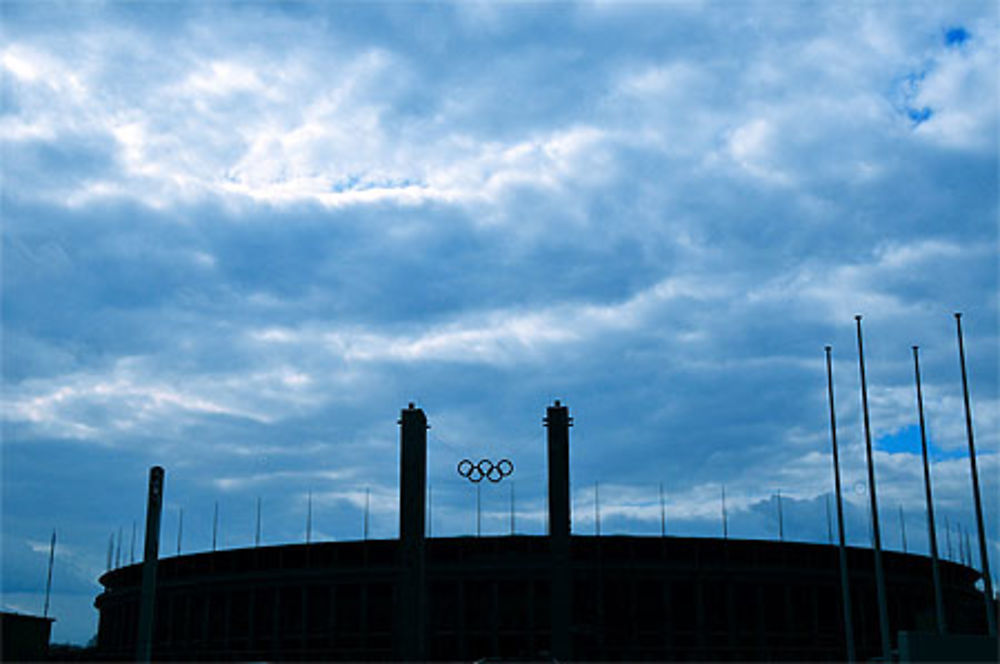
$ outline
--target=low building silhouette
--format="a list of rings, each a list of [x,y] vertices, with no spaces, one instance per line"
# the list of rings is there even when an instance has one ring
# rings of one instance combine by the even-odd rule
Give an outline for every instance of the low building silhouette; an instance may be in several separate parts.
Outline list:
[[[54,618],[37,616],[8,611],[0,611],[0,655],[0,660],[7,662],[28,661],[44,661],[48,658],[51,629]]]

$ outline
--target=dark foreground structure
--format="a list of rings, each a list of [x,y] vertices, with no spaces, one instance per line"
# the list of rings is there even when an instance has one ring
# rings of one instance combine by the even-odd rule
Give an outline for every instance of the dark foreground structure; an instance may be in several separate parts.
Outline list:
[[[845,660],[838,549],[830,545],[733,539],[570,535],[568,433],[572,418],[558,402],[548,409],[549,536],[424,538],[426,420],[412,405],[402,413],[400,539],[284,545],[195,554],[160,560],[156,572],[152,658],[175,660],[474,660],[482,658],[569,660]],[[887,551],[884,558],[889,618],[894,642],[899,631],[935,631],[935,609],[930,558]],[[110,571],[99,579],[106,589],[94,602],[100,611],[98,654],[107,659],[133,659],[136,654],[143,564]],[[847,551],[858,658],[864,661],[881,655],[872,551],[851,547]],[[948,625],[952,632],[981,634],[986,631],[982,593],[974,587],[980,573],[969,567],[943,561],[941,571]]]
[[[570,546],[572,607],[570,614],[571,660],[845,660],[836,547],[824,545],[737,540],[573,535]],[[391,540],[287,545],[197,554],[161,560],[153,650],[155,658],[212,660],[229,659],[391,660],[398,657],[395,640],[399,543]],[[473,661],[485,657],[551,659],[551,574],[549,538],[542,536],[435,538],[427,542],[428,607],[426,612],[427,658]],[[929,558],[888,552],[885,559],[892,630],[934,631],[934,602]],[[96,600],[101,615],[98,647],[104,656],[131,659],[135,654],[141,565],[109,572],[101,580],[107,590]],[[849,557],[859,658],[869,659],[880,654],[871,550],[851,548]],[[979,575],[965,566],[943,563],[946,608],[955,631],[983,633],[982,595],[972,587]]]
[[[54,619],[5,611],[1,611],[0,616],[0,660],[7,662],[22,661],[45,661],[48,657],[48,653],[51,628]]]

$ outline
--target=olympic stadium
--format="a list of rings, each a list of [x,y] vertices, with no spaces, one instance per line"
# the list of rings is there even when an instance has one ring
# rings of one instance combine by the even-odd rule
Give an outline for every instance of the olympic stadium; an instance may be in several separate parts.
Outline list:
[[[548,535],[437,538],[425,536],[427,419],[413,404],[401,412],[399,538],[259,547],[184,555],[158,561],[146,583],[143,563],[112,570],[100,577],[98,655],[106,659],[135,659],[146,633],[153,660],[501,660],[844,661],[847,657],[839,547],[823,544],[690,537],[584,536],[571,534],[568,409],[557,401],[547,409]],[[923,555],[883,552],[887,616],[894,648],[899,649],[905,633],[935,631],[936,611],[931,559]],[[881,657],[878,591],[871,548],[845,548],[856,658],[869,661]],[[979,572],[968,566],[941,560],[940,575],[944,613],[951,634],[984,634],[987,628]],[[459,468],[472,475],[501,472],[499,462],[483,468]]]

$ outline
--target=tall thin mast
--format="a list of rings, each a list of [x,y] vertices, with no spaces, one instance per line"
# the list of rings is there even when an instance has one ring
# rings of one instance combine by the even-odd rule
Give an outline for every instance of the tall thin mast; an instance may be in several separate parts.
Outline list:
[[[930,468],[922,394],[919,359],[919,348],[915,344],[912,348],[913,353],[917,404],[921,439],[928,533],[929,543],[932,560],[932,570],[938,633],[943,634],[947,631],[940,575],[940,570],[931,481]]]
[[[982,574],[983,578],[988,630],[990,635],[995,637],[997,633],[996,617],[994,613],[995,600],[990,572],[977,468],[969,390],[967,377],[961,321],[962,313],[955,313],[962,382],[971,476]]]
[[[875,572],[879,614],[880,634],[884,661],[891,661],[891,645],[886,593],[882,561],[881,539],[878,515],[878,510],[868,404],[861,322],[862,315],[855,315],[856,322],[863,415],[872,526],[872,538],[875,561]]]
[[[836,421],[832,372],[831,346],[825,346],[826,358],[828,393],[835,486],[838,531],[839,541],[839,557],[846,645],[847,649],[847,661],[852,662],[856,661],[856,653],[853,628],[851,600],[848,575],[840,471],[836,427]]]
[[[48,565],[46,589],[44,606],[43,617],[48,617],[52,579],[52,575],[54,562],[54,554],[56,543],[56,532],[54,528],[52,535],[50,545],[50,553]]]

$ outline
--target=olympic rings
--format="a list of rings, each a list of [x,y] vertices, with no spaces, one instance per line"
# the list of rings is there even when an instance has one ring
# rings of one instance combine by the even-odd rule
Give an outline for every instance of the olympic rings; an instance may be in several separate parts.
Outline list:
[[[458,474],[473,483],[480,483],[484,478],[493,483],[498,483],[504,478],[512,474],[514,467],[513,463],[508,459],[504,458],[495,463],[488,459],[481,459],[477,464],[468,459],[462,459],[457,465],[457,470]]]

